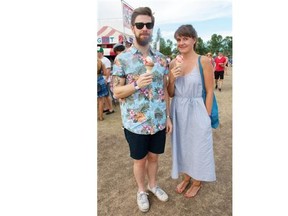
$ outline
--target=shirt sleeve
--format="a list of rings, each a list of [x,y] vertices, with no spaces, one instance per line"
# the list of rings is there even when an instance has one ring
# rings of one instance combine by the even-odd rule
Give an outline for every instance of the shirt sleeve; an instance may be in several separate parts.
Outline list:
[[[104,62],[102,63],[104,63],[106,68],[109,69],[107,68],[111,68],[111,63],[109,59],[104,59]]]
[[[125,73],[122,67],[121,60],[122,59],[118,58],[118,55],[115,59],[115,64],[114,62],[112,74],[114,76],[125,77]]]

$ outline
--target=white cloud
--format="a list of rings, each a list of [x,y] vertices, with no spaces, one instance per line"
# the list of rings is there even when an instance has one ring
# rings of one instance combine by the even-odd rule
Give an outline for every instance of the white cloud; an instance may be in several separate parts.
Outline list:
[[[178,1],[179,3],[175,3],[176,1],[167,1],[167,4],[162,4],[158,2],[160,1],[155,2],[155,8],[154,10],[156,19],[158,24],[177,23],[184,23],[188,21],[191,22],[199,21],[203,21],[223,17],[227,17],[231,16],[232,8],[231,1],[208,1],[190,0],[188,1]]]
[[[169,38],[171,41],[173,37],[174,39],[174,32],[176,31],[172,30],[174,31],[161,31],[161,36],[166,39],[167,38]]]
[[[175,25],[179,26],[183,24],[191,24],[202,21],[208,21],[219,18],[227,17],[232,19],[232,0],[168,0],[125,0],[129,5],[134,8],[147,6],[151,8],[154,13],[156,21],[156,24],[153,35],[156,35],[157,28],[161,28],[161,34],[163,38],[172,40],[174,42]],[[123,30],[122,15],[122,6],[120,0],[98,0],[98,26],[108,25],[126,33],[131,34],[131,31],[127,29]],[[196,28],[197,32],[202,34],[198,35],[205,41],[209,40],[213,33],[220,34],[224,37],[228,35],[232,35],[232,29],[218,29],[206,27],[205,31],[199,28]],[[171,27],[171,31],[165,27],[168,23]]]
[[[231,16],[232,10],[232,0],[224,0],[220,1],[214,0],[174,0],[127,0],[126,2],[132,7],[136,8],[146,6],[150,7],[155,14],[156,20],[158,24],[176,23],[187,22],[187,20],[191,22],[196,21],[201,21],[223,17]],[[122,12],[121,1],[111,0],[98,0],[98,19],[122,19]]]

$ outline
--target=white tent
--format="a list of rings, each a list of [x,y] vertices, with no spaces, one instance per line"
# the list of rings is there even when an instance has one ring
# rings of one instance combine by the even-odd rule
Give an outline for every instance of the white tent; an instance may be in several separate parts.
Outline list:
[[[121,32],[109,26],[104,26],[100,28],[97,33],[97,41],[98,45],[113,45],[117,43],[123,43],[123,45],[125,41],[133,41],[133,37],[127,34]],[[104,50],[104,55],[115,55],[112,48],[103,48]]]
[[[100,44],[111,44],[122,43],[123,41],[123,33],[109,26],[103,26],[97,33],[97,43]]]

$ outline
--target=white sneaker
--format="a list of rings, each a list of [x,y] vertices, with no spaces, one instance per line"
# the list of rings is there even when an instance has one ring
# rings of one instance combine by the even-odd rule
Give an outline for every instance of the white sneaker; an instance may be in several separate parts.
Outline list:
[[[151,189],[148,184],[148,190],[152,192],[159,200],[164,202],[168,201],[168,196],[165,191],[162,190],[159,186],[155,186],[155,187]]]
[[[142,192],[137,192],[137,203],[140,210],[140,211],[145,212],[146,212],[150,209],[149,208],[148,193],[141,191]]]

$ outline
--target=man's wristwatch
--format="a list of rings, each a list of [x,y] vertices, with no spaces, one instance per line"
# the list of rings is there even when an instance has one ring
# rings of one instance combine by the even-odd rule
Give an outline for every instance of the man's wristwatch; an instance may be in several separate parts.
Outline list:
[[[134,88],[135,90],[139,90],[140,88],[137,84],[135,80],[134,83]]]

